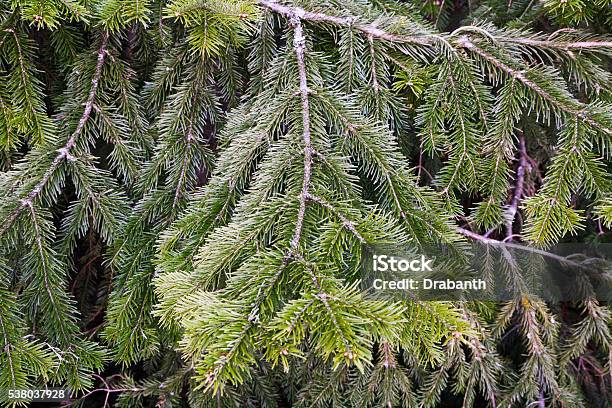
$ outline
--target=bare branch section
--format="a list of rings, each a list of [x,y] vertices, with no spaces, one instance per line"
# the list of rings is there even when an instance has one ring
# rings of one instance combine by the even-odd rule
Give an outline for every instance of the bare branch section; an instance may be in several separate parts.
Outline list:
[[[409,36],[393,34],[376,27],[374,24],[368,24],[358,23],[356,17],[343,17],[335,16],[319,12],[313,12],[307,11],[299,7],[295,7],[283,5],[271,0],[260,0],[258,3],[263,7],[267,8],[277,13],[290,17],[295,17],[301,20],[329,23],[336,25],[354,29],[374,38],[391,42],[407,43],[411,43],[423,45],[433,45],[436,41],[436,35],[430,34],[426,34],[415,36]]]
[[[508,248],[540,255],[547,258],[552,259],[562,264],[572,266],[579,269],[589,270],[589,266],[586,265],[554,253],[528,246],[514,243],[501,241],[489,238],[467,229],[457,226],[456,231],[460,234],[466,237],[479,242],[483,244],[501,248]]]
[[[25,208],[32,206],[34,201],[42,191],[64,159],[68,159],[72,158],[70,152],[76,144],[77,140],[90,116],[92,111],[102,70],[107,53],[108,37],[108,33],[104,32],[102,36],[100,46],[97,57],[97,61],[93,77],[91,83],[91,88],[87,99],[85,105],[83,113],[76,128],[64,146],[57,150],[58,154],[54,159],[49,169],[45,172],[42,178],[20,203],[18,207],[8,216],[0,230],[0,236],[6,233]]]
[[[304,172],[302,190],[300,197],[300,207],[299,207],[295,233],[291,241],[291,247],[293,251],[297,250],[301,236],[306,209],[312,171],[313,151],[311,139],[310,119],[309,92],[307,81],[306,65],[305,58],[305,50],[306,46],[301,21],[298,15],[292,16],[292,24],[294,27],[294,37],[293,44],[296,55],[299,74],[299,83],[302,106],[303,137],[304,147]]]
[[[507,212],[506,230],[507,238],[511,240],[513,233],[513,226],[520,202],[520,200],[523,196],[525,174],[529,166],[527,159],[527,153],[524,135],[520,135],[519,140],[519,165],[518,163],[516,182],[513,197]]]
[[[612,130],[606,127],[587,115],[584,109],[576,109],[560,101],[553,96],[539,85],[526,77],[523,71],[514,69],[496,58],[474,44],[467,36],[463,36],[457,42],[459,46],[475,53],[491,64],[511,77],[518,80],[541,97],[559,108],[569,114],[576,116],[580,118],[593,127],[612,137]]]

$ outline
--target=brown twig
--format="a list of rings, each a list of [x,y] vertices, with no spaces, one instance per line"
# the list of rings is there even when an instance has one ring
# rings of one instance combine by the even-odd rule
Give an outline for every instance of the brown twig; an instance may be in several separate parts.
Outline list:
[[[77,401],[81,401],[87,398],[93,394],[99,392],[107,392],[105,401],[107,402],[109,394],[113,393],[128,392],[138,392],[143,390],[137,388],[118,388],[114,389],[108,388],[98,388],[90,391],[86,394],[75,401],[72,401],[62,407],[68,407],[73,405]]]
[[[513,235],[513,225],[520,201],[524,193],[524,184],[525,174],[528,169],[527,154],[525,140],[523,135],[519,135],[519,162],[516,174],[516,183],[512,199],[507,211],[506,218],[506,235],[507,239],[511,240]]]

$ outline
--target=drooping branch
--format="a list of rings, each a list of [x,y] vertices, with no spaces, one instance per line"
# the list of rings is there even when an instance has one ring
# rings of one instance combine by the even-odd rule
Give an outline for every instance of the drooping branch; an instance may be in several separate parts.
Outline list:
[[[291,18],[310,21],[328,23],[354,29],[363,33],[370,39],[374,38],[396,43],[413,43],[425,46],[434,46],[438,41],[448,45],[447,36],[434,33],[408,36],[390,33],[377,27],[374,23],[358,23],[356,17],[341,17],[319,12],[311,12],[299,7],[280,4],[274,0],[259,0],[258,4],[275,12]],[[461,36],[457,42],[458,46],[472,51],[507,74],[521,82],[541,97],[567,113],[580,117],[592,126],[607,134],[612,136],[612,130],[599,123],[591,117],[582,109],[577,109],[559,101],[533,81],[527,78],[522,71],[516,70],[505,64],[475,45],[467,36]],[[612,41],[564,41],[558,42],[550,40],[541,40],[529,38],[504,38],[490,37],[506,42],[548,48],[562,49],[568,51],[586,49],[612,48]]]
[[[560,109],[567,113],[582,119],[593,127],[612,137],[612,129],[606,127],[587,115],[585,109],[577,109],[568,105],[562,101],[560,101],[536,83],[527,77],[523,71],[514,69],[476,45],[467,36],[463,36],[456,42],[459,46],[475,53],[491,64],[511,77],[516,79],[537,94],[543,99],[556,106]]]
[[[358,18],[354,16],[347,16],[343,17],[320,12],[307,11],[300,7],[281,4],[274,0],[258,0],[259,5],[279,14],[289,17],[296,16],[303,20],[317,22],[327,23],[359,31],[368,36],[381,40],[397,43],[412,43],[430,47],[445,37],[436,33],[413,35],[403,35],[391,33],[380,28],[374,23],[362,23],[358,22]],[[599,40],[583,41],[564,41],[544,40],[530,37],[518,38],[495,36],[495,40],[502,42],[512,43],[543,48],[549,48],[567,51],[576,50],[592,50],[608,48],[612,48],[612,41]]]
[[[40,257],[43,261],[42,263],[43,281],[43,285],[52,307],[51,309],[51,313],[56,314],[59,322],[61,322],[59,329],[61,333],[63,342],[69,342],[69,335],[68,337],[63,323],[65,322],[60,315],[56,299],[56,296],[53,292],[49,278],[49,274],[47,262],[44,249],[43,248],[43,241],[42,232],[38,222],[34,207],[31,202],[26,205],[31,213],[34,233],[34,239],[36,243],[36,247]]]
[[[547,258],[555,260],[560,263],[582,269],[590,270],[589,267],[565,257],[543,250],[524,245],[501,241],[489,238],[464,228],[458,227],[455,229],[460,234],[471,239],[482,243],[486,245],[490,245],[495,247],[508,248],[519,250],[540,255]]]
[[[23,51],[19,37],[15,30],[10,28],[5,30],[5,31],[13,36],[15,43],[17,53],[17,57],[19,68],[21,86],[24,90],[28,89],[28,78],[26,78],[26,73],[27,69],[25,65],[25,60]],[[38,115],[37,108],[32,104],[32,100],[28,97],[24,98],[24,103],[28,106],[24,106],[32,115],[34,122],[33,124],[37,131],[42,133],[40,119]],[[42,139],[42,135],[38,135],[37,138]]]
[[[39,195],[47,184],[64,159],[72,159],[71,151],[74,147],[82,131],[90,117],[93,107],[104,63],[107,53],[107,47],[109,36],[105,31],[102,35],[101,42],[97,56],[97,61],[91,83],[91,88],[84,106],[84,110],[76,128],[62,148],[58,149],[58,153],[45,173],[42,178],[35,186],[9,215],[6,219],[3,226],[0,230],[0,236],[7,232],[25,208],[32,206],[34,201]]]
[[[299,242],[301,238],[307,203],[310,195],[309,191],[312,172],[312,164],[314,152],[311,139],[309,93],[306,68],[305,55],[306,44],[300,19],[295,15],[291,15],[291,23],[294,29],[294,38],[293,43],[297,61],[299,81],[299,90],[301,99],[304,151],[304,165],[302,189],[299,198],[299,209],[294,234],[290,244],[290,248],[272,278],[260,286],[254,302],[250,306],[250,311],[246,321],[238,337],[233,340],[233,344],[223,358],[207,376],[208,387],[213,386],[215,381],[237,351],[239,346],[249,332],[259,320],[259,309],[266,298],[265,288],[272,288],[281,277],[291,259],[302,259],[298,251]]]
[[[526,46],[531,46],[539,48],[545,48],[568,52],[572,50],[588,50],[592,52],[596,52],[600,50],[608,49],[612,49],[612,41],[605,39],[593,39],[585,41],[558,40],[554,39],[557,34],[564,34],[564,29],[559,30],[551,34],[544,39],[538,34],[525,33],[526,36],[513,37],[512,35],[496,35],[491,33],[479,26],[471,25],[469,26],[462,26],[452,32],[451,36],[466,32],[480,33],[489,39],[495,42],[514,44],[518,44]]]

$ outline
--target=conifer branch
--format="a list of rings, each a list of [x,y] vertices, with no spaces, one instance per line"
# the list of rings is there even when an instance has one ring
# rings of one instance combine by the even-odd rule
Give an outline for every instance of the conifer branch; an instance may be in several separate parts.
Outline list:
[[[102,74],[102,70],[107,53],[108,33],[104,32],[101,38],[101,42],[97,56],[97,61],[91,83],[91,88],[87,99],[85,105],[83,113],[74,132],[72,133],[67,142],[62,148],[58,149],[58,153],[51,164],[50,168],[45,172],[42,178],[20,203],[8,216],[0,230],[0,236],[7,232],[25,208],[33,205],[34,201],[42,191],[64,159],[72,160],[71,151],[74,147],[83,129],[91,114],[95,100],[100,78]]]
[[[8,364],[10,371],[11,385],[14,386],[16,385],[16,380],[14,366],[11,351],[11,345],[9,341],[6,327],[4,323],[4,318],[2,313],[0,313],[0,326],[2,330],[4,341],[4,345],[2,348],[5,353],[6,353],[7,357]]]
[[[505,42],[532,46],[542,48],[552,48],[566,51],[590,49],[603,49],[608,48],[612,49],[612,41],[558,41],[540,40],[529,38],[517,38],[495,37],[497,40]]]
[[[278,281],[294,256],[290,250],[284,257],[280,265],[271,279],[266,281],[258,287],[258,292],[254,301],[251,305],[251,309],[247,317],[247,320],[237,337],[231,342],[231,346],[221,361],[215,364],[215,368],[207,374],[207,388],[214,386],[214,382],[218,377],[224,368],[229,364],[231,359],[237,351],[241,343],[246,337],[249,332],[259,321],[259,310],[261,306],[266,299],[266,295],[264,289],[273,287]]]
[[[323,289],[315,273],[311,268],[307,261],[299,254],[298,248],[301,237],[306,210],[308,200],[312,197],[309,192],[312,173],[312,164],[314,152],[311,139],[310,117],[309,92],[305,56],[306,43],[299,14],[293,14],[291,22],[294,29],[294,37],[293,44],[297,62],[300,92],[302,107],[302,117],[304,152],[304,166],[302,192],[299,199],[300,205],[297,218],[295,232],[291,242],[291,248],[293,252],[293,256],[301,260],[309,271],[314,284],[320,293],[317,296],[322,302],[329,313],[333,323],[342,339],[347,351],[349,357],[352,361],[353,355],[348,341],[342,332],[339,326],[335,315],[328,300],[330,296]]]
[[[320,283],[318,283],[318,288],[320,292],[315,296],[320,299],[324,305],[336,330],[342,341],[346,350],[344,354],[349,360],[353,360],[355,357],[350,343],[343,332],[339,324],[336,314],[329,303],[330,297],[327,293],[322,290]],[[312,270],[310,272],[314,279],[316,279],[316,276]]]
[[[371,61],[371,78],[372,84],[374,91],[378,93],[380,90],[380,86],[378,82],[377,67],[376,60],[376,56],[374,46],[373,37],[370,33],[368,36],[369,49]]]
[[[442,194],[449,195],[449,191],[454,185],[454,180],[460,173],[465,161],[469,161],[469,165],[474,178],[476,177],[476,166],[472,158],[469,153],[468,140],[468,136],[469,136],[467,119],[464,113],[463,107],[461,106],[460,91],[451,68],[448,73],[448,80],[456,96],[454,100],[458,120],[460,125],[461,145],[460,154],[457,163],[453,166],[454,168],[451,176],[446,183],[446,187],[441,192]]]
[[[544,250],[509,242],[501,241],[495,239],[489,238],[464,228],[459,227],[455,230],[460,234],[472,239],[480,242],[486,245],[501,247],[505,247],[524,251],[540,255],[544,257],[552,259],[562,264],[569,265],[579,269],[590,270],[588,266],[583,265],[580,263],[556,254]]]
[[[432,33],[428,34],[407,36],[405,35],[394,34],[379,28],[375,23],[359,23],[357,17],[352,16],[346,17],[342,17],[321,12],[316,12],[308,11],[300,7],[281,4],[275,0],[258,0],[259,5],[279,14],[289,17],[296,16],[303,20],[315,22],[329,23],[350,29],[354,29],[361,32],[368,37],[395,43],[412,43],[427,46],[432,46],[441,41],[445,41],[444,36]],[[492,36],[496,41],[532,46],[540,48],[549,48],[567,51],[576,50],[586,50],[612,48],[612,42],[603,40],[581,41],[563,41],[543,40],[526,37],[522,38],[514,38],[502,36]]]
[[[293,14],[292,23],[294,27],[294,36],[293,45],[296,56],[299,78],[299,85],[302,107],[302,117],[304,152],[304,166],[302,190],[299,200],[299,207],[295,233],[291,241],[291,249],[297,250],[301,236],[309,191],[312,172],[313,150],[311,139],[309,96],[309,92],[306,69],[305,54],[306,43],[303,32],[301,21],[297,14]]]
[[[321,197],[312,195],[313,194],[307,194],[306,198],[317,203],[321,205],[329,210],[339,218],[345,228],[349,230],[361,243],[365,243],[366,241],[362,235],[357,230],[353,222],[349,220],[346,216],[337,210],[327,201]]]
[[[523,195],[525,174],[529,165],[527,162],[527,153],[524,135],[519,135],[519,162],[516,174],[516,182],[512,199],[507,211],[506,232],[507,239],[511,239],[513,232],[513,225],[520,201]]]
[[[328,301],[333,298],[324,289],[315,271],[315,267],[300,254],[296,254],[295,258],[302,263],[308,272],[314,285],[318,292],[315,297],[321,301],[326,309],[329,315],[333,325],[341,339],[345,348],[345,355],[349,360],[353,360],[355,356],[352,350],[350,343],[343,332],[339,324],[336,314]]]
[[[52,307],[50,313],[56,315],[56,322],[58,322],[61,334],[61,341],[65,343],[69,341],[64,324],[64,317],[60,315],[60,310],[56,302],[56,295],[54,294],[49,281],[49,274],[46,255],[43,246],[43,239],[42,232],[40,228],[33,204],[30,201],[25,204],[31,213],[35,236],[34,237],[36,244],[37,250],[42,261],[43,284],[51,305]]]
[[[612,222],[609,179],[610,123],[608,89],[612,40],[555,23],[536,32],[516,28],[517,1],[487,0],[496,22],[470,25],[450,19],[449,0],[420,5],[374,0],[170,0],[165,2],[105,0],[96,9],[95,23],[81,17],[76,0],[22,0],[0,7],[0,193],[0,276],[0,376],[0,388],[22,388],[44,381],[83,391],[79,404],[101,401],[130,406],[157,400],[163,405],[242,406],[247,400],[256,405],[404,405],[430,407],[444,404],[448,395],[467,406],[486,400],[493,406],[541,404],[592,405],[591,389],[581,389],[580,364],[586,360],[598,375],[609,369],[610,319],[606,304],[559,315],[557,323],[535,295],[512,302],[511,308],[476,302],[423,302],[410,290],[398,301],[366,291],[357,281],[363,244],[448,244],[459,255],[473,239],[491,254],[504,253],[500,263],[486,257],[490,280],[499,269],[517,294],[531,292],[519,274],[521,254],[575,268],[593,267],[591,258],[563,257],[536,246],[555,244],[566,232],[578,233],[588,220]],[[458,1],[455,11],[467,21],[480,21],[482,9]],[[409,166],[418,153],[418,172],[431,170],[430,184],[422,185]],[[579,11],[601,21],[599,1]],[[127,374],[117,386],[109,381],[118,363]],[[474,220],[477,229],[456,228],[454,219]],[[537,157],[529,157],[525,140],[543,147]],[[525,356],[510,356],[518,341],[526,347]],[[547,170],[532,187],[530,171]],[[485,328],[497,316],[492,334]],[[124,31],[125,42],[111,35]],[[609,383],[597,390],[608,395]],[[160,364],[139,364],[151,358]]]
[[[382,40],[399,43],[412,43],[422,45],[433,45],[436,41],[437,36],[428,34],[416,36],[409,36],[393,34],[379,28],[372,24],[368,24],[358,23],[356,17],[340,17],[319,12],[313,12],[307,11],[300,7],[295,7],[283,5],[273,0],[259,0],[258,3],[262,6],[267,8],[279,14],[289,17],[296,17],[302,20],[317,22],[329,23],[340,26],[359,31],[369,36]]]
[[[565,112],[571,115],[578,117],[582,119],[593,127],[612,137],[612,129],[606,127],[587,115],[584,109],[576,109],[557,99],[539,85],[525,76],[524,72],[513,68],[509,66],[473,43],[467,36],[461,36],[457,42],[460,47],[467,49],[475,53],[511,77],[518,80],[545,100],[558,107]]]
[[[26,77],[26,70],[25,64],[24,55],[19,37],[13,28],[9,28],[4,31],[9,33],[13,36],[16,46],[18,60],[19,66],[19,72],[21,81],[21,85],[22,89],[28,89],[29,83],[28,79]],[[30,98],[25,98],[24,101],[28,105],[27,108],[31,113],[35,123],[34,124],[35,129],[39,130],[41,127],[39,120],[38,112],[36,111],[36,107],[32,105]],[[38,138],[42,139],[41,134]]]

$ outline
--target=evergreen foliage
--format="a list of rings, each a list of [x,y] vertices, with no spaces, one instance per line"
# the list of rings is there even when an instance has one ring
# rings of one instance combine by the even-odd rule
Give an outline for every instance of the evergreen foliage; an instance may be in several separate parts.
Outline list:
[[[70,388],[76,406],[302,406],[307,407],[564,406],[603,407],[612,404],[610,306],[595,300],[549,304],[529,294],[506,303],[391,301],[359,288],[362,250],[374,244],[445,244],[459,253],[470,238],[486,242],[517,241],[543,250],[560,241],[610,242],[612,219],[611,1],[607,0],[498,1],[280,0],[11,0],[0,6],[0,391],[51,384]],[[29,402],[10,400],[0,392],[0,404],[23,407]]]

